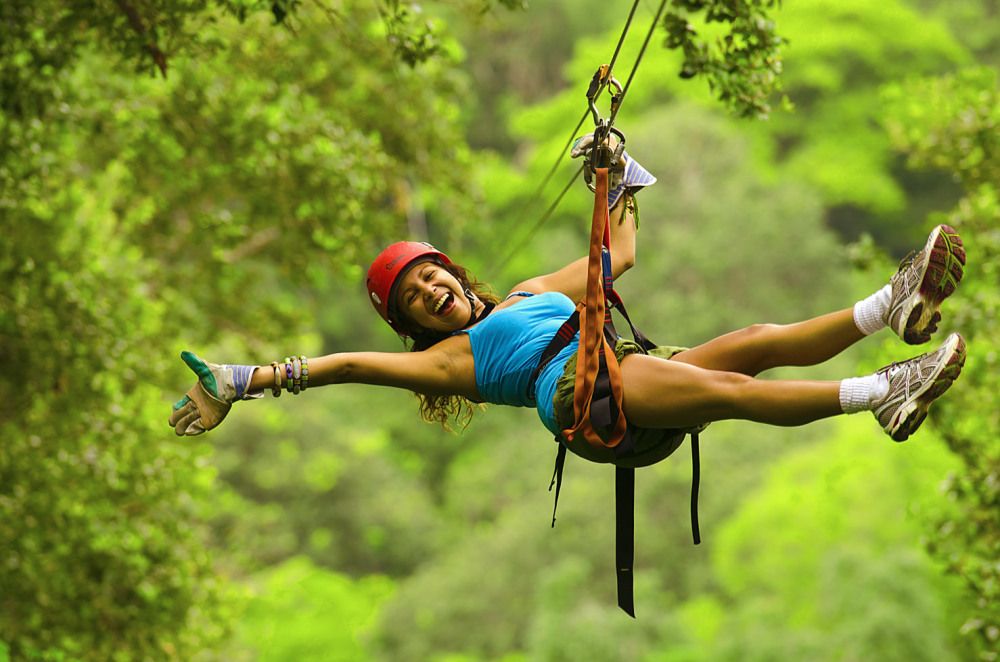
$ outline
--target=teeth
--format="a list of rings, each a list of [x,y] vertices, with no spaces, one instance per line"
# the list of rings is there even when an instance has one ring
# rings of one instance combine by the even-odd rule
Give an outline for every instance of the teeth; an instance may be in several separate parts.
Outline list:
[[[445,303],[449,295],[448,293],[444,293],[435,303],[434,308],[434,313],[438,313]]]

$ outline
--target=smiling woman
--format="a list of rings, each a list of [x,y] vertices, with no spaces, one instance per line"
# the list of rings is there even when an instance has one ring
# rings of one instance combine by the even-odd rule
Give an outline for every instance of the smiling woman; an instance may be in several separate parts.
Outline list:
[[[471,411],[472,401],[536,408],[543,425],[575,449],[566,430],[573,417],[559,387],[576,378],[576,343],[570,342],[551,361],[539,366],[542,354],[565,320],[586,295],[588,259],[581,258],[552,273],[523,281],[501,301],[441,251],[426,243],[405,241],[392,244],[376,257],[368,272],[368,293],[375,310],[401,336],[414,340],[410,353],[352,352],[316,358],[292,357],[265,367],[210,364],[188,353],[185,359],[199,376],[199,383],[176,405],[169,421],[178,434],[199,434],[220,423],[234,401],[258,396],[269,387],[277,397],[283,387],[294,393],[325,384],[360,382],[410,389],[421,396],[423,417],[444,423],[450,415]],[[777,425],[799,425],[838,414],[872,410],[887,434],[897,441],[906,440],[922,423],[932,402],[951,386],[965,361],[965,342],[953,332],[937,350],[884,368],[872,375],[835,382],[760,380],[755,375],[773,367],[813,365],[831,358],[864,337],[888,325],[907,344],[925,343],[937,328],[940,303],[954,291],[963,274],[965,254],[960,237],[948,226],[936,227],[921,250],[902,263],[890,283],[853,306],[793,325],[759,324],[715,338],[695,348],[650,354],[619,338],[615,349],[623,381],[622,408],[630,428],[674,431],[726,419],[742,419]],[[657,180],[626,153],[608,199],[612,279],[618,278],[635,263],[635,235],[632,195]]]
[[[689,350],[626,341],[607,326],[603,304],[615,300],[609,283],[633,266],[635,254],[634,192],[656,180],[624,153],[615,184],[609,187],[609,168],[598,167],[591,258],[580,258],[552,273],[521,282],[500,301],[446,255],[426,242],[395,242],[378,255],[368,270],[368,296],[379,315],[400,335],[414,340],[411,352],[348,352],[316,358],[290,357],[269,367],[209,364],[186,352],[182,356],[200,380],[176,406],[169,420],[178,435],[197,435],[221,423],[234,401],[259,396],[269,387],[279,397],[283,386],[296,395],[310,386],[352,382],[406,388],[418,394],[424,419],[441,423],[470,416],[476,402],[535,408],[542,423],[559,441],[554,482],[557,498],[567,449],[592,461],[616,464],[616,560],[619,606],[634,617],[632,578],[632,518],[633,470],[662,460],[676,450],[687,434],[715,421],[736,418],[789,427],[840,414],[871,410],[890,438],[904,442],[922,423],[930,406],[960,375],[965,359],[965,342],[953,332],[938,349],[865,376],[837,382],[762,380],[755,375],[773,367],[814,365],[832,357],[869,334],[888,326],[909,345],[926,342],[937,329],[940,303],[953,292],[963,275],[965,252],[959,235],[947,225],[934,228],[922,249],[903,262],[889,283],[853,306],[791,325],[760,324],[721,336]],[[692,491],[692,531],[697,544],[696,487]],[[697,477],[697,443],[692,442],[692,459]]]
[[[457,323],[466,328],[489,314],[500,300],[488,288],[472,277],[465,268],[452,262],[445,254],[422,242],[397,242],[382,252],[369,269],[367,282],[372,302],[379,314],[402,336],[412,338],[412,351],[420,353],[450,336]],[[481,401],[454,394],[416,393],[420,402],[420,412],[423,419],[445,425],[452,418],[466,423],[474,412],[473,402]]]
[[[450,415],[471,411],[472,401],[536,408],[543,424],[575,452],[581,444],[572,442],[573,403],[564,386],[575,379],[577,343],[570,342],[550,360],[540,365],[543,353],[586,292],[588,260],[581,257],[557,271],[521,282],[501,301],[443,253],[425,242],[395,242],[376,257],[368,272],[367,288],[376,311],[397,333],[414,341],[411,353],[356,352],[334,354],[310,360],[295,356],[267,367],[209,364],[188,353],[184,358],[199,376],[199,382],[175,407],[169,421],[178,434],[199,434],[219,423],[236,400],[257,397],[269,387],[277,397],[283,387],[296,394],[309,386],[357,382],[411,389],[421,397],[424,418],[444,423]],[[966,356],[963,337],[953,332],[937,350],[886,367],[874,374],[835,382],[762,380],[755,375],[773,367],[814,365],[827,360],[869,334],[888,326],[908,345],[928,342],[940,319],[939,304],[954,291],[964,273],[965,253],[960,237],[947,225],[933,229],[924,247],[902,263],[888,285],[851,307],[791,325],[759,324],[724,335],[691,349],[650,352],[619,338],[613,350],[622,372],[622,410],[631,430],[659,430],[658,440],[668,439],[679,430],[726,419],[742,419],[789,427],[844,413],[872,411],[887,434],[897,441],[906,440],[922,423],[932,402],[947,390],[960,373]],[[634,266],[635,232],[632,195],[656,180],[626,153],[608,198],[612,280]]]
[[[463,267],[450,261],[446,263],[440,258],[427,257],[407,270],[399,283],[399,295],[390,297],[390,315],[399,320],[399,329],[403,335],[413,339],[413,350],[419,351],[427,348],[451,334],[454,322],[462,322],[464,326],[468,326],[488,315],[500,300],[485,284],[479,282]]]

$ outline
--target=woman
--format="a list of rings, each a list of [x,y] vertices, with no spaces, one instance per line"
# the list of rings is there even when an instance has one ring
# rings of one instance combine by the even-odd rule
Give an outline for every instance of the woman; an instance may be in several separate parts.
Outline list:
[[[200,380],[175,407],[169,421],[178,435],[197,435],[219,424],[235,400],[260,397],[269,387],[277,397],[283,386],[296,393],[308,387],[357,382],[414,390],[421,398],[424,418],[443,421],[470,403],[486,402],[536,407],[543,424],[556,435],[573,423],[572,388],[576,342],[572,342],[532,381],[532,374],[546,345],[586,292],[587,258],[578,259],[557,271],[519,283],[506,298],[499,301],[445,255],[428,244],[401,241],[381,252],[368,271],[368,292],[377,311],[395,331],[414,340],[414,351],[394,353],[363,352],[337,353],[317,358],[293,357],[267,366],[215,365],[186,352],[181,355]],[[646,356],[635,344],[621,340],[616,348],[624,384],[623,414],[637,435],[636,454],[653,454],[673,432],[725,419],[742,419],[789,427],[844,413],[872,411],[887,434],[897,441],[905,441],[921,424],[931,403],[951,386],[965,362],[965,344],[959,333],[950,334],[937,350],[886,367],[871,375],[834,382],[761,380],[754,377],[768,368],[820,364],[871,333],[887,326],[909,345],[928,342],[940,319],[939,306],[961,280],[965,259],[961,239],[950,226],[937,226],[922,249],[903,261],[890,283],[852,307],[791,325],[754,325],[689,349],[668,349]],[[629,201],[635,190],[656,180],[625,154],[622,180],[610,193],[612,273],[616,278],[633,266],[635,254],[635,226]],[[587,456],[587,449],[571,442],[570,449]],[[612,457],[598,455],[590,458],[608,462]]]

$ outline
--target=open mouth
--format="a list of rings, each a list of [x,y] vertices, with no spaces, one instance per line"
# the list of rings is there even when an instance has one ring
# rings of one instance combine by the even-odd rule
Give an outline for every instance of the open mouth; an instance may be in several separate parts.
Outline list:
[[[446,315],[451,312],[455,304],[455,298],[450,292],[446,292],[437,299],[434,304],[433,311],[435,315]]]

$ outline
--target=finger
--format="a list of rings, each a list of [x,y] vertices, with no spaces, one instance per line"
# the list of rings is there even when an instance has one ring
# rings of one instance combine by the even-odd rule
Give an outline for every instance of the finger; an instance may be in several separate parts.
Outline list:
[[[173,410],[176,411],[180,409],[185,405],[191,401],[190,396],[184,395],[178,402],[173,405]]]
[[[200,379],[208,377],[212,377],[211,371],[205,361],[201,359],[193,353],[185,350],[181,352],[181,358],[190,369],[195,372]]]
[[[202,434],[206,431],[200,419],[193,422],[189,425],[185,431],[185,435],[190,436],[196,436]]]
[[[175,432],[178,436],[184,436],[189,426],[196,420],[200,418],[200,414],[196,409],[182,418],[180,418],[174,426]]]
[[[571,157],[575,158],[584,154],[586,150],[590,147],[593,142],[593,133],[589,134],[586,134],[577,139],[572,146],[571,151]]]
[[[201,359],[191,352],[187,351],[182,351],[181,357],[191,370],[195,372],[204,388],[214,397],[218,397],[219,393],[219,387],[216,378],[207,362]]]
[[[190,401],[178,409],[173,411],[168,421],[171,426],[175,426],[180,420],[192,412],[197,410],[194,402]]]

